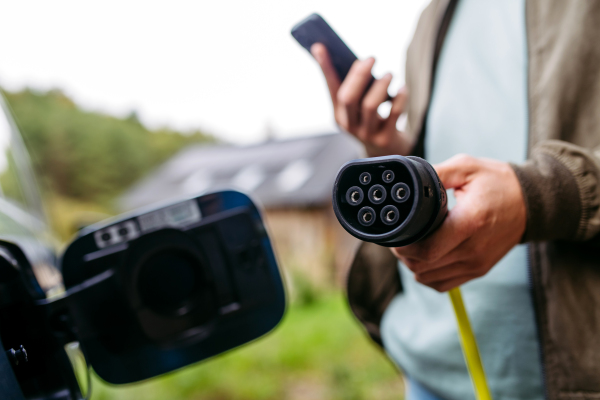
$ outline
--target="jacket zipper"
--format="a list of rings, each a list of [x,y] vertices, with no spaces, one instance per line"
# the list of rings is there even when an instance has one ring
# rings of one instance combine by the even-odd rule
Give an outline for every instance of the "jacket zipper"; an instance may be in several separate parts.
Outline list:
[[[544,352],[541,330],[538,321],[538,316],[541,311],[537,305],[535,298],[535,294],[533,278],[532,258],[532,254],[534,250],[531,244],[527,243],[526,259],[527,267],[528,284],[534,313],[534,322],[538,341],[539,355],[539,361],[541,365],[541,376],[544,399],[549,399],[548,393]],[[525,19],[526,33],[527,55],[526,87],[527,95],[527,118],[528,132],[527,139],[526,160],[529,156],[531,143],[531,122],[530,81],[530,58],[531,56],[529,40],[529,30],[531,27],[528,21],[529,18],[527,5],[529,0],[525,0]]]
[[[534,321],[538,343],[539,353],[539,361],[541,365],[541,376],[544,398],[548,400],[548,392],[546,384],[546,374],[541,331],[538,323],[537,316],[540,311],[536,305],[534,288],[532,264],[532,255],[533,249],[531,244],[526,244],[527,248],[526,254],[527,274],[528,283],[534,314]]]

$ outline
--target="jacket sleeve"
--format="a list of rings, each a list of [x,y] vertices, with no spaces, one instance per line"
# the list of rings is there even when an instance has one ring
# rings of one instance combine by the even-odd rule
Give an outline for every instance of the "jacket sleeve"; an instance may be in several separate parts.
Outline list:
[[[581,241],[590,239],[598,234],[600,227],[600,150],[594,151],[564,141],[554,140],[547,140],[540,143],[534,148],[528,161],[521,165],[512,165],[522,188],[527,212],[526,230],[522,241],[572,240]]]

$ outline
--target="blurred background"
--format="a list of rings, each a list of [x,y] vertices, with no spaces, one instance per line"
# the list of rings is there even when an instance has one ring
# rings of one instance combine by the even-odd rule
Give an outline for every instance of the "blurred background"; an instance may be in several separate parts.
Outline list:
[[[93,399],[402,399],[402,381],[396,369],[367,338],[351,314],[343,297],[344,277],[358,243],[337,224],[330,203],[331,186],[337,170],[345,162],[363,155],[360,144],[336,128],[326,87],[316,62],[290,37],[290,27],[314,11],[320,13],[360,57],[375,56],[375,76],[393,72],[392,95],[403,85],[405,52],[425,0],[353,2],[343,1],[252,1],[213,2],[181,1],[162,2],[109,0],[104,2],[44,1],[3,2],[0,6],[0,88],[23,136],[40,183],[49,220],[61,247],[67,244],[79,228],[124,211],[171,198],[232,186],[252,194],[265,210],[265,217],[287,286],[290,302],[287,314],[279,327],[265,338],[217,358],[150,381],[124,387],[112,387],[94,377]]]

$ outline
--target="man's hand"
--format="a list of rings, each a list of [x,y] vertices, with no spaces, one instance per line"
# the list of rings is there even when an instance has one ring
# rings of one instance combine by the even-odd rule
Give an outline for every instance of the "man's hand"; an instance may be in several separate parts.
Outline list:
[[[341,82],[333,66],[325,46],[316,42],[311,48],[311,53],[321,67],[327,83],[333,105],[335,120],[341,128],[358,138],[365,146],[369,156],[404,155],[409,154],[410,146],[401,133],[396,128],[397,120],[404,110],[407,97],[406,91],[403,87],[393,100],[389,116],[384,119],[377,112],[379,105],[386,101],[388,96],[387,90],[392,78],[392,74],[387,74],[380,79],[375,81],[366,94],[364,92],[371,78],[371,70],[375,62],[373,58],[355,61],[345,79]]]
[[[464,155],[458,155],[436,166],[436,171],[447,190],[453,188],[458,203],[449,212],[444,222],[432,235],[421,241],[411,245],[392,249],[394,253],[415,275],[416,280],[441,292],[447,291],[473,279],[484,275],[522,239],[526,224],[526,211],[521,187],[513,170],[508,163],[487,159],[479,159]]]

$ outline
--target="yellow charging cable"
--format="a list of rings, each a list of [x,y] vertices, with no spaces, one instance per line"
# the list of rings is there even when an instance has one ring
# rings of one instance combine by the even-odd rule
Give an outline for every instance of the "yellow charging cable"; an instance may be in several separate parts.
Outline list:
[[[460,339],[464,356],[472,381],[476,395],[477,400],[492,400],[485,373],[474,334],[466,311],[460,289],[457,287],[449,291],[449,295],[454,309],[458,325]]]

